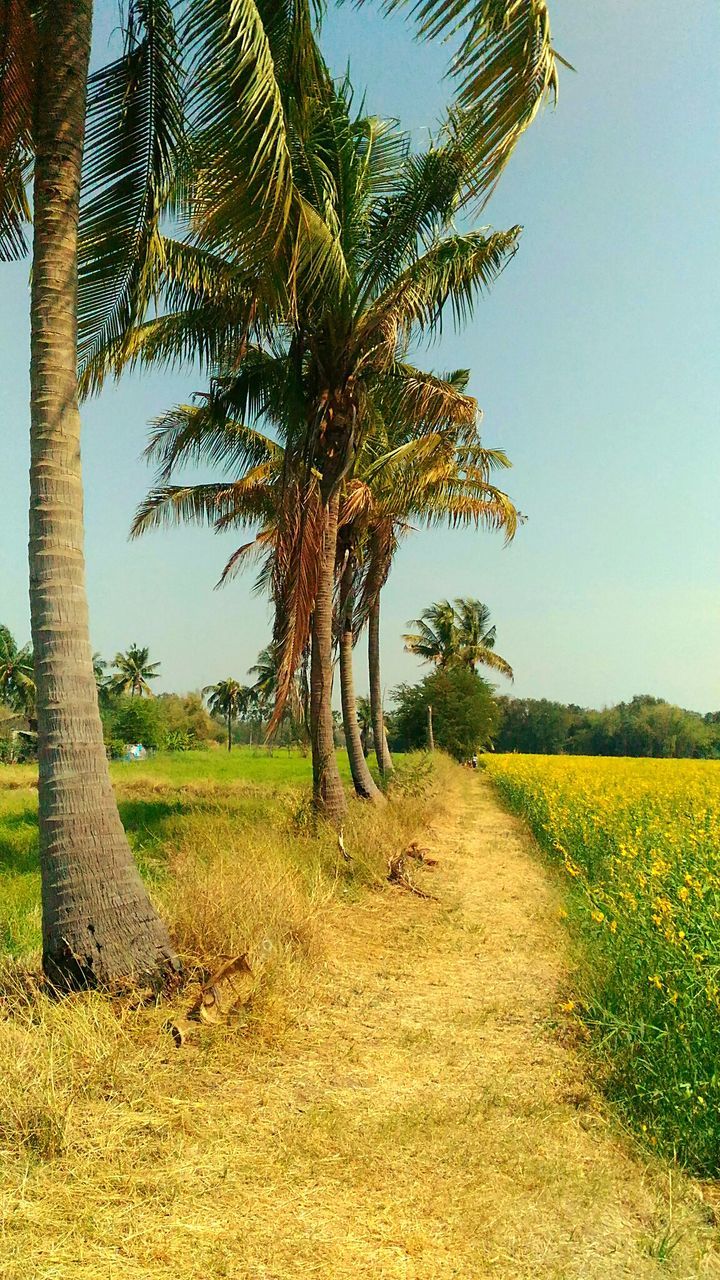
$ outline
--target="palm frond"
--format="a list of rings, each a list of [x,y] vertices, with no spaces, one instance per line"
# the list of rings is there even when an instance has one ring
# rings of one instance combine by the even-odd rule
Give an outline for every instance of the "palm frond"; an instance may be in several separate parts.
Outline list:
[[[236,484],[201,484],[181,486],[159,486],[152,489],[140,505],[133,520],[130,537],[136,538],[154,528],[179,526],[185,524],[198,524],[221,528],[221,522],[230,520],[233,524],[261,522],[269,515],[266,486],[250,483],[247,479]]]
[[[389,347],[407,338],[414,326],[422,330],[440,329],[444,307],[450,303],[458,327],[471,317],[476,298],[483,289],[488,289],[516,250],[521,227],[513,227],[509,231],[486,234],[479,232],[444,237],[408,268],[369,309],[359,326],[364,344],[373,333],[382,336]]]
[[[272,460],[281,466],[283,449],[261,432],[227,416],[224,410],[218,408],[211,395],[205,395],[197,405],[178,405],[153,422],[151,435],[144,456],[159,467],[158,478],[166,482],[177,467],[204,463],[219,468],[230,474],[238,474]]]
[[[292,175],[282,94],[270,39],[280,40],[284,29],[299,32],[300,6],[263,4],[260,0],[189,0],[183,39],[191,60],[189,103],[197,171],[193,193],[193,220],[195,229],[210,245],[242,248],[249,235],[255,235],[258,245],[276,240],[290,212]],[[303,27],[303,39],[307,45],[308,27]]]
[[[141,284],[154,239],[159,235],[159,217],[172,189],[177,163],[185,144],[181,63],[177,43],[172,0],[131,0],[123,56],[93,74],[89,86],[84,196],[80,220],[78,325],[80,369],[104,346],[118,338],[145,308],[149,299]]]
[[[26,183],[29,160],[32,148],[32,119],[34,99],[36,64],[36,25],[31,6],[26,0],[0,0],[0,261],[8,261],[21,255],[26,247],[24,228],[30,217],[26,193]]]
[[[530,125],[547,98],[557,99],[559,83],[558,63],[562,61],[553,50],[547,0],[449,0],[412,0],[412,11],[420,33],[432,39],[453,39],[459,43],[450,70],[457,87],[457,113],[453,128],[471,157],[473,177],[470,186],[474,195],[487,199],[525,129]],[[390,11],[409,4],[409,0],[386,0],[385,9]]]

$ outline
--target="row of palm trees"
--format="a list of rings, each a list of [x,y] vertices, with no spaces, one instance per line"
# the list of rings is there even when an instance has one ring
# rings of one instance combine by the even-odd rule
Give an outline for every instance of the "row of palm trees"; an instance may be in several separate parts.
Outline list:
[[[31,645],[18,646],[9,628],[0,623],[0,704],[35,724],[37,693],[34,672],[34,659]],[[131,645],[126,652],[117,652],[108,674],[108,664],[95,652],[92,657],[93,671],[97,690],[101,701],[104,696],[121,695],[140,696],[153,694],[149,682],[158,678],[160,664],[149,660],[149,648]]]
[[[25,250],[25,226],[32,210],[30,595],[38,724],[44,969],[59,988],[110,983],[129,973],[155,983],[178,970],[177,956],[135,869],[110,786],[89,640],[83,550],[78,361],[85,390],[128,364],[198,358],[210,377],[204,405],[235,422],[260,414],[274,423],[287,456],[285,494],[273,518],[277,550],[271,572],[281,659],[280,706],[311,633],[311,712],[316,800],[332,819],[342,818],[343,798],[335,765],[329,692],[338,523],[359,455],[374,431],[396,450],[395,422],[403,419],[417,436],[459,421],[453,381],[431,378],[406,364],[412,339],[436,330],[447,307],[462,319],[514,250],[518,232],[457,234],[453,218],[491,191],[522,132],[558,81],[545,0],[432,0],[411,10],[424,37],[455,36],[456,101],[428,153],[414,157],[398,131],[353,110],[348,89],[333,84],[318,49],[314,8],[305,0],[281,8],[255,0],[125,0],[125,46],[117,59],[88,77],[94,0],[15,1],[0,5],[0,259]],[[164,212],[189,232],[181,242],[162,233]],[[266,514],[258,491],[258,521]]]

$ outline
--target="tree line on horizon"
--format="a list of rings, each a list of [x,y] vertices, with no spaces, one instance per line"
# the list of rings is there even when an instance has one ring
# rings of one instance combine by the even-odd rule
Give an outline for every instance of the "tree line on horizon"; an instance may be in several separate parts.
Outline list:
[[[127,0],[122,7],[124,46],[118,57],[89,75],[93,0],[16,1],[0,8],[0,259],[22,255],[31,214],[30,604],[39,750],[39,816],[44,970],[59,990],[109,984],[129,974],[155,985],[175,975],[180,964],[132,859],[110,784],[90,645],[84,571],[79,399],[128,366],[199,364],[206,383],[193,405],[162,421],[166,488],[177,460],[206,460],[222,472],[213,503],[197,510],[214,527],[254,525],[254,551],[276,606],[275,642],[280,654],[278,716],[308,644],[314,793],[317,809],[339,825],[346,807],[332,745],[331,673],[337,628],[354,638],[364,611],[373,615],[399,538],[417,513],[413,494],[396,509],[377,494],[406,457],[438,459],[439,504],[419,521],[486,524],[511,534],[517,513],[490,475],[504,460],[479,441],[477,405],[465,392],[465,375],[436,375],[408,363],[417,338],[435,333],[445,312],[461,323],[516,249],[519,230],[458,232],[455,226],[492,192],[518,139],[558,81],[545,0],[462,0],[450,9],[434,0],[411,12],[423,37],[455,36],[455,101],[426,150],[415,154],[402,130],[354,108],[349,83],[333,81],[320,53],[317,10],[302,1],[281,11],[258,0]]]

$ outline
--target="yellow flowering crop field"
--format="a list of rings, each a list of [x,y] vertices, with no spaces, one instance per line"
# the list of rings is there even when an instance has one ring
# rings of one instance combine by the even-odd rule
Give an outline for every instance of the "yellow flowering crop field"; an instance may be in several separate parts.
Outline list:
[[[509,807],[525,818],[540,844],[567,876],[567,915],[579,947],[574,998],[565,1005],[584,1020],[607,1093],[634,1129],[657,1150],[676,1157],[697,1173],[715,1177],[720,1171],[720,762],[582,757],[505,755],[484,757],[484,765]]]

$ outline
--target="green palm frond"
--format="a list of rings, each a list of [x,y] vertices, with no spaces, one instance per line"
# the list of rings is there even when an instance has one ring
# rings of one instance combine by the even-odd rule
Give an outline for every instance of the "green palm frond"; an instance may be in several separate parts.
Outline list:
[[[105,345],[120,336],[147,303],[141,283],[154,238],[159,234],[159,217],[171,194],[176,166],[185,144],[181,66],[171,0],[131,0],[122,56],[92,75],[89,83],[84,194],[80,221],[78,326],[80,369]]]
[[[414,326],[422,330],[441,328],[443,309],[450,303],[456,324],[460,325],[471,317],[476,299],[481,291],[490,287],[516,250],[521,227],[515,227],[506,232],[496,232],[489,235],[479,232],[445,237],[409,266],[371,307],[359,326],[363,342],[367,343],[372,335],[383,335],[388,343],[408,338]]]
[[[450,71],[457,87],[457,113],[452,132],[462,138],[464,148],[470,154],[473,175],[470,190],[477,196],[487,199],[525,129],[531,124],[545,100],[558,98],[558,63],[565,62],[553,50],[547,0],[446,0],[412,0],[412,12],[420,33],[432,39],[450,39],[458,43]],[[386,0],[384,8],[388,11],[409,5],[410,0]]]
[[[204,396],[199,405],[179,405],[154,421],[149,442],[145,451],[146,458],[159,466],[158,479],[168,480],[177,467],[204,463],[237,474],[272,460],[281,465],[283,452],[280,446],[261,432],[227,416],[223,410],[219,411],[211,396]]]
[[[448,225],[459,202],[465,176],[456,147],[449,145],[442,147],[431,146],[427,151],[406,156],[394,191],[384,199],[375,203],[370,216],[368,242],[368,255],[360,282],[360,293],[363,298],[369,298],[392,283],[398,271],[420,255]]]
[[[260,0],[189,0],[183,38],[190,57],[189,111],[193,131],[196,171],[193,184],[193,226],[206,242],[214,246],[242,246],[253,234],[259,243],[278,237],[291,210],[292,175],[282,94],[273,56],[272,37],[277,41],[300,31],[298,6],[265,4]]]

